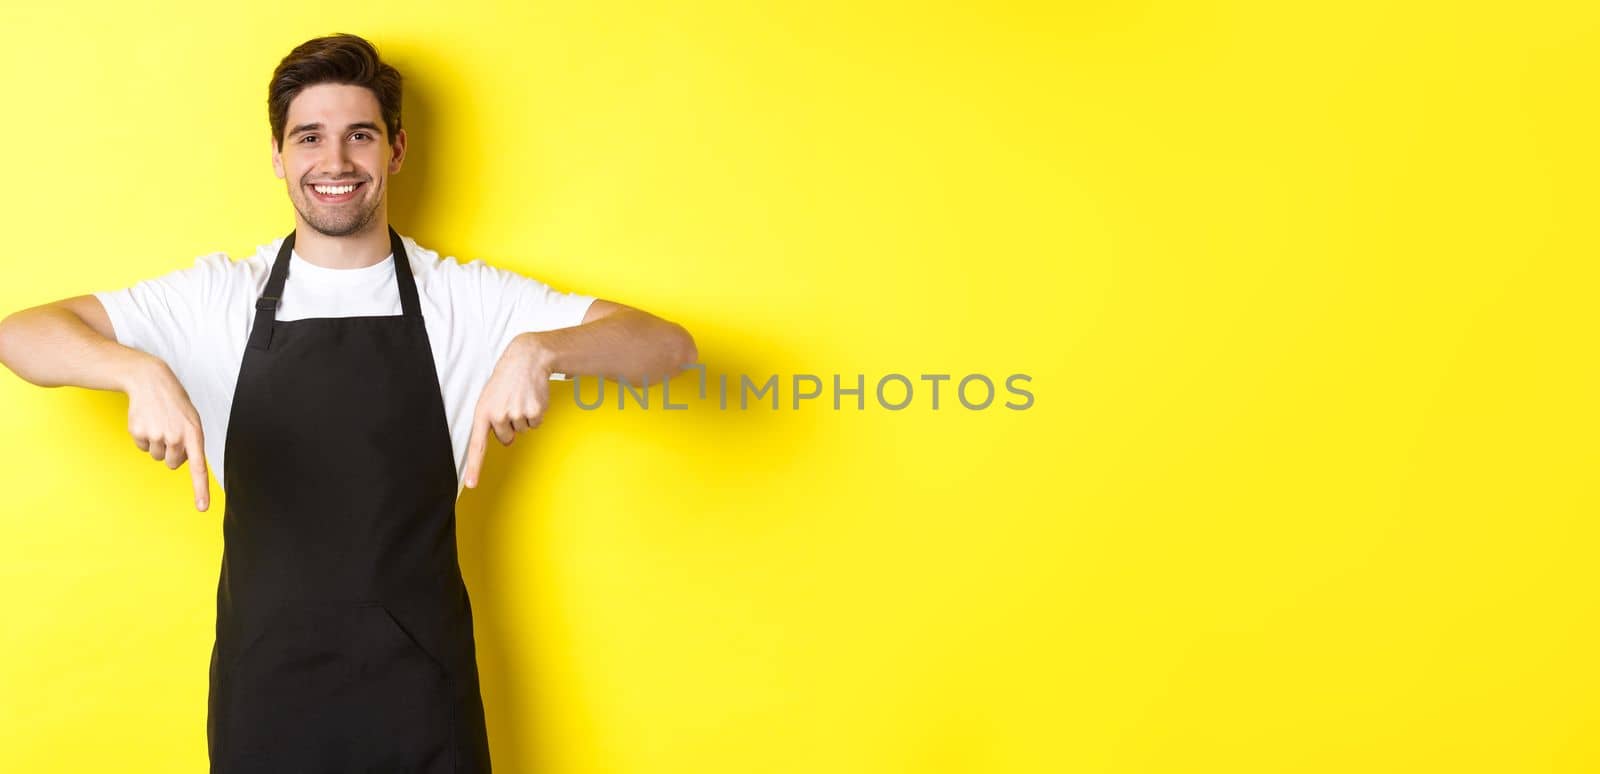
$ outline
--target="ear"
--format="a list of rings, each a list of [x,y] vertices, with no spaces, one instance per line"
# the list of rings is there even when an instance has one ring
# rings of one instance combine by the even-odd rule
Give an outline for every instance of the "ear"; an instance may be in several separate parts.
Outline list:
[[[276,177],[280,179],[284,179],[285,175],[279,146],[275,138],[271,143],[271,153],[272,163]]]
[[[388,166],[388,174],[393,175],[398,173],[402,166],[406,150],[406,142],[407,136],[404,129],[401,129],[396,132],[393,142],[391,143],[392,157]]]

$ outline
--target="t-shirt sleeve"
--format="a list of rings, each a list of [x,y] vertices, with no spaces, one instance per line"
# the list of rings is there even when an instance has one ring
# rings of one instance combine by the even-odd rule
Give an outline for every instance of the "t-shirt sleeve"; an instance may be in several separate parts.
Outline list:
[[[178,372],[186,366],[185,358],[195,352],[195,339],[207,326],[217,323],[210,313],[222,292],[228,260],[225,252],[197,257],[193,266],[141,281],[127,288],[94,292],[106,310],[118,343],[157,356]]]
[[[483,264],[481,268],[483,307],[493,355],[492,362],[496,362],[514,337],[525,332],[547,331],[579,325],[595,297],[573,292],[562,292],[538,280],[510,271]],[[567,375],[554,374],[553,378],[565,380]]]

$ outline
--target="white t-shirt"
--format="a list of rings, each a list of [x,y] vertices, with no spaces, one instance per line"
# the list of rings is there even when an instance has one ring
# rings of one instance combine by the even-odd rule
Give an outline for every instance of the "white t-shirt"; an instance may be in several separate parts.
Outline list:
[[[220,483],[224,477],[224,446],[239,369],[255,318],[255,299],[264,291],[282,236],[244,260],[232,261],[224,252],[199,256],[194,266],[142,281],[127,288],[92,293],[105,307],[119,343],[163,359],[180,380],[201,418],[209,469]],[[417,245],[413,239],[402,235],[417,287],[420,305],[439,378],[458,474],[458,498],[477,401],[501,354],[518,333],[557,329],[580,324],[594,296],[559,292],[542,282],[474,260],[464,264]],[[358,269],[332,269],[313,265],[291,251],[288,278],[275,319],[283,321],[316,317],[399,315],[403,313],[391,254],[378,264]]]

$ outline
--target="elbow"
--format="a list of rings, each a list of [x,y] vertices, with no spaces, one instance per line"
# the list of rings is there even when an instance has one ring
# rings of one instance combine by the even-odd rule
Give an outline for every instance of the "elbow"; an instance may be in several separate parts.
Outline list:
[[[13,361],[15,344],[12,340],[16,337],[15,324],[14,319],[18,313],[13,313],[0,320],[0,363],[15,372]]]
[[[691,334],[683,326],[674,324],[677,329],[676,361],[675,365],[678,370],[698,362],[699,356],[697,347]]]

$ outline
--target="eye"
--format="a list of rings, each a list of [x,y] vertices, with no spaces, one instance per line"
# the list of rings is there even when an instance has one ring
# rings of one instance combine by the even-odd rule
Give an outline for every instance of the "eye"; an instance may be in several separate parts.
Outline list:
[[[302,137],[298,142],[303,144],[309,140],[317,139],[315,135],[309,135],[309,134]]]
[[[371,137],[368,133],[364,131],[357,131],[350,136],[355,137],[359,136],[363,137]]]

